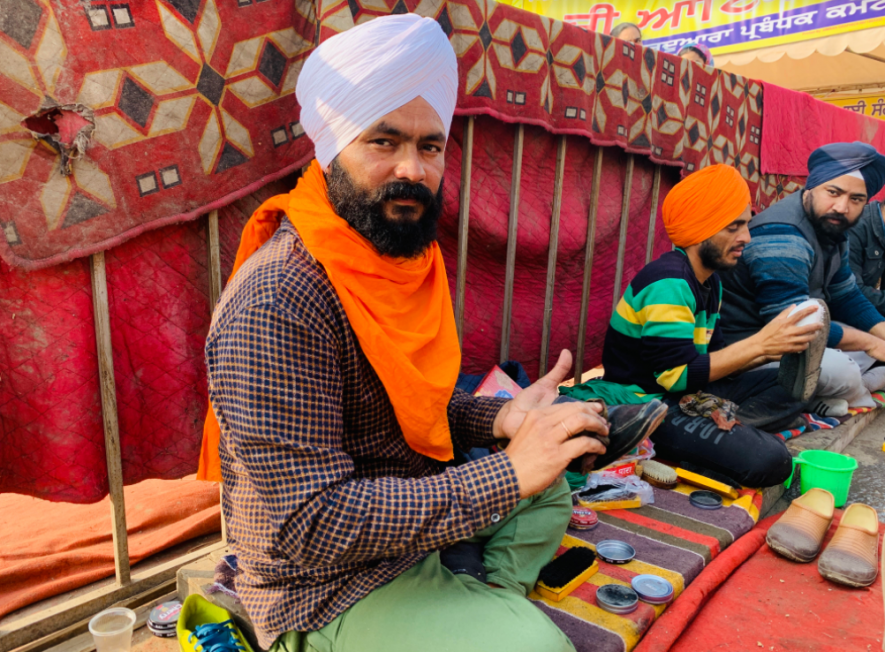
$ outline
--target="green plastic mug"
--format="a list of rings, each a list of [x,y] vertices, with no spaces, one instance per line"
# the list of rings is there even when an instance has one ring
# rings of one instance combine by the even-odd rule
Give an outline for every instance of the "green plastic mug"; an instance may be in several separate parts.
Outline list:
[[[834,495],[836,507],[841,507],[846,503],[853,473],[858,465],[856,460],[849,456],[822,450],[805,450],[792,460],[794,473],[796,465],[802,465],[801,482],[800,486],[802,495],[812,488],[820,488],[828,491]],[[794,477],[792,473],[784,484],[788,489]]]

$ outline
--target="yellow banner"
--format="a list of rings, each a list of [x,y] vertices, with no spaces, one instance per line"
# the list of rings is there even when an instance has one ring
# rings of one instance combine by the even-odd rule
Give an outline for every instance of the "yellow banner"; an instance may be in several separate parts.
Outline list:
[[[817,97],[822,101],[838,106],[856,113],[880,119],[885,120],[885,94],[873,94],[835,98]]]
[[[605,3],[583,0],[501,0],[505,3],[542,15],[574,24],[589,30],[608,34],[617,23],[628,22],[636,24],[642,29],[643,45],[675,54],[687,43],[696,42],[705,44],[715,55],[754,49],[885,25],[885,0],[795,0],[789,1],[767,0],[621,0]]]

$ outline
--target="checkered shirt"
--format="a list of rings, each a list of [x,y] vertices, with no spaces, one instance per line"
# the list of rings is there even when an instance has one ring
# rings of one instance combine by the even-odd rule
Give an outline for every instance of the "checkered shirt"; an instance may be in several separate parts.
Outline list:
[[[238,592],[256,628],[260,645],[267,649],[284,631],[311,631],[321,628],[374,589],[407,570],[431,552],[467,537],[499,520],[519,502],[518,482],[508,457],[501,452],[454,468],[416,453],[406,443],[384,387],[362,351],[331,282],[286,219],[273,238],[246,262],[225,290],[215,312],[206,347],[211,398],[221,429],[220,459],[224,482],[223,507],[230,542],[239,557]],[[491,444],[493,420],[504,400],[476,398],[456,389],[447,411],[454,443],[462,449]]]

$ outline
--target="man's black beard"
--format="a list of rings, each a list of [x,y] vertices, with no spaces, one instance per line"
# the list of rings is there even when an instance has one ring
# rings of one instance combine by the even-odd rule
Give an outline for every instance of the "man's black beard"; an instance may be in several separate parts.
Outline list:
[[[405,258],[417,258],[437,239],[437,228],[442,209],[442,182],[435,196],[425,185],[405,182],[392,182],[371,191],[359,188],[335,158],[331,164],[327,177],[328,195],[331,203],[337,214],[372,244],[381,255]],[[388,219],[384,212],[384,203],[396,199],[415,199],[421,206],[395,206],[394,211],[397,219]],[[416,221],[413,215],[422,207],[424,211]]]
[[[803,195],[803,207],[808,217],[811,224],[819,238],[826,243],[836,240],[840,240],[846,231],[853,226],[844,215],[836,213],[828,213],[821,216],[817,212],[814,206],[813,198],[809,191],[805,191],[809,194]],[[825,220],[834,219],[838,221],[838,224],[831,224]]]
[[[706,240],[701,243],[698,254],[704,267],[715,272],[722,271],[733,268],[735,264],[726,261],[723,251],[716,247],[711,240]]]

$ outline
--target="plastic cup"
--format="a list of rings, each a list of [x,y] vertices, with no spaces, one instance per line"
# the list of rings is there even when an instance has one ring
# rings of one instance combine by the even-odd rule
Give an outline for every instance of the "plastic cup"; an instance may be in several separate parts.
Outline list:
[[[136,619],[135,611],[121,607],[108,609],[99,613],[91,619],[88,626],[96,646],[96,652],[130,652],[132,635]]]

